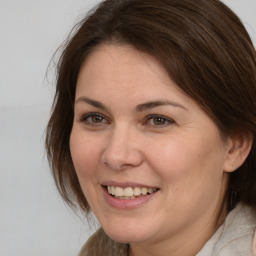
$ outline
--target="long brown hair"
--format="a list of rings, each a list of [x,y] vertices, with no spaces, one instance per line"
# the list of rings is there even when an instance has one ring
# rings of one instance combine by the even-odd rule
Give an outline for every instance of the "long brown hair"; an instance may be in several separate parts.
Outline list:
[[[256,56],[255,49],[246,30],[237,16],[226,6],[222,2],[215,0],[104,0],[79,23],[64,47],[58,63],[56,92],[51,117],[47,126],[46,147],[49,161],[56,184],[62,196],[68,204],[74,207],[78,205],[83,211],[88,212],[89,206],[81,190],[71,158],[69,146],[69,140],[74,116],[73,110],[77,78],[81,65],[85,59],[98,45],[103,43],[122,44],[128,44],[155,57],[162,64],[178,87],[195,100],[217,125],[224,136],[231,136],[237,133],[243,133],[252,132],[254,140],[250,154],[243,165],[231,174],[227,193],[229,210],[240,202],[256,207],[256,145],[255,141],[256,129]]]

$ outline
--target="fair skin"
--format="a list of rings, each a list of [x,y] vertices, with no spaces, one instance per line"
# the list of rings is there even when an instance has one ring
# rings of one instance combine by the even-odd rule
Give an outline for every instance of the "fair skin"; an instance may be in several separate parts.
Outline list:
[[[70,139],[70,149],[76,172],[84,194],[91,208],[107,234],[114,240],[130,244],[130,255],[139,256],[151,255],[158,256],[193,256],[199,251],[220,225],[226,215],[226,209],[223,205],[228,179],[228,172],[233,171],[236,165],[232,148],[234,144],[230,138],[224,142],[216,125],[198,105],[195,101],[180,91],[163,68],[152,56],[139,52],[128,45],[100,45],[87,58],[83,64],[78,77],[75,100],[74,121]],[[107,185],[122,188],[151,188],[155,191],[149,195],[132,198],[114,198],[106,190]]]

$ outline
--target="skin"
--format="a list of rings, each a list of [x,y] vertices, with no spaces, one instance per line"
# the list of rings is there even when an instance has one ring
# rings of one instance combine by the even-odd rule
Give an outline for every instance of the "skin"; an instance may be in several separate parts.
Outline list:
[[[170,79],[163,67],[152,57],[126,45],[108,45],[100,45],[87,58],[81,68],[78,79],[76,91],[74,115],[74,122],[70,138],[70,148],[73,162],[84,194],[92,210],[100,222],[106,233],[114,240],[130,244],[130,255],[151,255],[194,256],[203,246],[221,224],[227,213],[224,200],[228,179],[228,171],[232,171],[232,149],[234,145],[230,139],[223,141],[217,126],[198,105],[195,101],[183,93]],[[149,201],[134,209],[117,209],[110,206],[106,201],[103,195],[102,185],[105,181],[126,182],[135,182],[160,189]],[[149,105],[138,108],[142,103],[160,101],[164,104],[160,106]],[[160,119],[151,115],[161,115]]]

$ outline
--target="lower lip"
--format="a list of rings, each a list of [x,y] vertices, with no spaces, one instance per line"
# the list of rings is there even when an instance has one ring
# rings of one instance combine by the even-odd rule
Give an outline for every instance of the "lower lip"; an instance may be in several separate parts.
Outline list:
[[[153,198],[157,193],[158,195],[158,191],[148,195],[138,197],[134,199],[118,199],[110,195],[105,187],[103,187],[104,195],[104,197],[106,201],[111,207],[121,209],[134,209],[139,207],[143,205]]]

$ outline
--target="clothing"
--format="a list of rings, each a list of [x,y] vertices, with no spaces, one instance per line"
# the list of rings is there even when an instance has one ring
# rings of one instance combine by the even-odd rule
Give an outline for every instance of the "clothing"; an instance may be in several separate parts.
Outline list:
[[[256,256],[256,232],[255,234],[256,226],[256,211],[240,204],[228,214],[223,224],[215,233],[196,256],[252,256]]]
[[[256,211],[249,207],[238,204],[227,216],[223,224],[208,241],[196,256],[256,256]],[[90,237],[88,241],[82,249],[79,256],[127,256],[128,249],[128,245],[119,243],[112,240],[106,235],[103,229],[99,229],[94,235]]]

